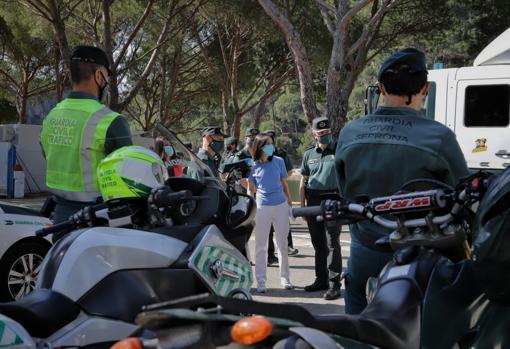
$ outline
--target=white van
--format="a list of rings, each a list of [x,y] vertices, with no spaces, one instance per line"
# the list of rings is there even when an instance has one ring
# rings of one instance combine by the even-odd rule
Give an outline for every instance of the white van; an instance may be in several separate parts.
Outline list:
[[[431,83],[428,96],[423,111],[426,116],[444,124],[453,130],[464,154],[469,168],[476,169],[490,169],[499,170],[510,166],[510,27],[486,47],[475,60],[473,66],[447,69],[429,70],[428,78]],[[378,98],[378,92],[374,86],[367,88],[367,114],[376,108]]]

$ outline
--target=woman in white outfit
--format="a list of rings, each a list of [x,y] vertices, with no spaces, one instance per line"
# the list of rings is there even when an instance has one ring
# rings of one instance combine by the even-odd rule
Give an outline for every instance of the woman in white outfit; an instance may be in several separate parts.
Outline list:
[[[248,180],[248,193],[256,198],[257,210],[255,220],[256,255],[255,260],[255,271],[257,283],[257,292],[263,293],[267,292],[266,283],[266,276],[269,230],[272,224],[275,231],[274,236],[276,243],[282,287],[286,289],[294,288],[290,281],[287,248],[287,237],[289,230],[289,208],[291,204],[291,200],[286,178],[287,172],[283,158],[273,156],[274,148],[272,138],[265,135],[257,135],[251,149],[252,157],[255,162]]]

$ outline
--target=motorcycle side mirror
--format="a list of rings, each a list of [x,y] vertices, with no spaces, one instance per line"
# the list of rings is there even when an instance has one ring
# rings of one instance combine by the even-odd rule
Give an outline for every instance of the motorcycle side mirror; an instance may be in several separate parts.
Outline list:
[[[230,228],[234,229],[245,226],[251,223],[255,217],[256,209],[256,205],[254,199],[246,194],[237,193],[231,196],[230,201],[230,206],[229,213],[227,217],[227,224]]]

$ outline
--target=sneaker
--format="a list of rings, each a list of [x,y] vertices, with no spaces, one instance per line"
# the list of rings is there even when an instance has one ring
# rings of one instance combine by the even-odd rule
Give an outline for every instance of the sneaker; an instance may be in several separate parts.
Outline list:
[[[330,287],[326,293],[324,295],[324,299],[327,300],[332,300],[337,299],[341,297],[341,283],[339,282],[332,282]]]
[[[282,286],[285,290],[289,290],[294,289],[294,286],[288,281],[284,281],[283,283],[282,281]]]
[[[328,290],[329,287],[328,282],[327,280],[315,279],[314,283],[310,285],[306,286],[305,286],[304,290],[307,292],[312,292],[324,290]]]
[[[294,256],[298,254],[299,252],[299,250],[289,246],[288,249],[288,255],[290,256]]]
[[[259,293],[265,293],[267,292],[267,288],[264,286],[258,286],[256,292]]]
[[[279,265],[278,264],[278,258],[275,256],[268,256],[267,266]]]

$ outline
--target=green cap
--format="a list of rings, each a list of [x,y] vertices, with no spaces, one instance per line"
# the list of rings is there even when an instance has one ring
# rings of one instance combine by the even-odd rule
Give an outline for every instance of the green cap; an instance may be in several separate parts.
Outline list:
[[[245,136],[247,137],[250,136],[257,136],[260,132],[258,128],[250,127],[251,128],[247,128]]]
[[[415,48],[407,48],[394,53],[385,60],[380,69],[378,75],[378,80],[381,81],[383,74],[387,72],[396,73],[404,72],[413,73],[427,71],[425,54],[421,51]]]
[[[320,117],[318,118],[314,118],[312,121],[312,129],[315,131],[319,131],[325,129],[329,129],[330,127],[329,119],[326,117]]]

